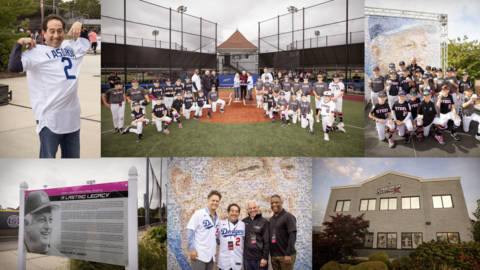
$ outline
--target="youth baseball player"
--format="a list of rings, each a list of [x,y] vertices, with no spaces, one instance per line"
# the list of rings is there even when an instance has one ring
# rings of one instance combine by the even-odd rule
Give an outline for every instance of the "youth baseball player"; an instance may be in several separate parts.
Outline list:
[[[152,108],[157,104],[156,101],[159,97],[162,97],[162,101],[165,93],[164,87],[159,85],[160,83],[160,82],[157,78],[154,82],[154,87],[150,88],[150,96],[152,99]],[[153,117],[152,120],[152,125],[156,125],[156,121],[153,121]]]
[[[333,96],[332,100],[335,102],[336,106],[336,114],[338,113],[340,122],[339,122],[338,126],[344,126],[343,119],[343,114],[342,110],[343,100],[342,96],[343,96],[345,92],[345,88],[344,84],[340,81],[340,75],[336,72],[333,76],[334,81],[329,85],[329,90],[333,95]],[[336,115],[335,116],[335,122],[336,120]]]
[[[287,75],[285,75],[283,83],[283,87],[282,90],[285,94],[285,99],[289,102],[291,97],[293,88],[293,84],[290,80],[289,76]]]
[[[103,104],[108,108],[110,108],[112,113],[114,125],[114,129],[113,133],[122,133],[123,131],[124,120],[125,108],[125,94],[123,90],[123,86],[122,81],[118,80],[114,82],[115,88],[110,89],[102,95]]]
[[[181,78],[178,78],[174,86],[175,95],[176,97],[178,93],[180,93],[183,99],[184,93],[184,87],[183,87]]]
[[[463,121],[463,127],[464,131],[468,133],[471,121],[476,121],[479,125],[479,127],[477,127],[477,133],[475,137],[478,140],[480,140],[480,117],[479,115],[475,113],[475,109],[474,105],[479,102],[479,100],[476,94],[473,94],[473,89],[471,88],[464,88],[464,93],[465,95],[462,99],[462,103],[463,111],[462,109]]]
[[[183,128],[182,124],[180,121],[180,117],[182,114],[183,103],[184,103],[182,99],[182,93],[180,92],[176,94],[177,99],[174,100],[172,104],[171,115],[172,115],[175,122],[178,122],[179,128]],[[166,129],[169,125],[169,123],[168,122],[165,126]]]
[[[263,97],[263,91],[264,85],[261,79],[261,77],[258,77],[258,81],[255,84],[255,90],[257,102],[257,108],[262,108],[262,107],[263,101],[262,103]]]
[[[390,70],[390,76],[387,80],[386,82],[387,86],[386,87],[387,91],[388,101],[390,108],[392,109],[393,104],[398,100],[397,96],[399,91],[400,85],[399,78],[398,80],[397,75],[395,69],[391,69],[393,70]]]
[[[398,94],[398,99],[392,106],[392,112],[391,114],[397,128],[398,133],[401,137],[405,136],[405,140],[404,143],[407,144],[411,141],[411,133],[413,130],[411,109],[410,104],[406,100],[406,94],[402,89]],[[405,126],[407,130],[405,135]]]
[[[315,103],[316,111],[316,115],[318,115],[319,110],[320,102],[323,98],[323,93],[328,90],[328,85],[324,82],[323,81],[323,77],[320,73],[319,75],[318,73],[317,78],[318,81],[314,83],[313,88],[313,92],[315,96]],[[317,122],[319,122],[318,116],[317,118]]]
[[[266,91],[267,93],[271,91],[273,91],[273,86],[271,81],[270,80],[268,76],[267,78],[266,76],[265,81],[263,84],[264,88],[264,92]]]
[[[411,88],[416,86],[414,81],[410,78],[410,67],[406,67],[404,68],[403,69],[403,74],[400,78],[400,82],[402,90],[407,93],[407,101],[411,100],[410,91]],[[417,89],[416,93],[419,93]],[[420,98],[420,96],[417,97]]]
[[[211,106],[208,102],[207,96],[206,98],[204,95],[204,94],[203,90],[199,90],[198,93],[199,96],[197,98],[195,104],[196,110],[194,118],[195,120],[199,120],[198,116],[196,115],[202,116],[202,111],[205,107],[205,109],[210,109],[211,107]]]
[[[308,81],[308,77],[305,76],[304,81],[301,85],[301,93],[302,95],[306,94],[307,96],[307,100],[310,101],[310,93],[312,89],[312,84]]]
[[[62,17],[52,14],[43,19],[42,26],[46,45],[37,45],[34,39],[28,38],[20,38],[13,46],[8,65],[8,70],[13,73],[27,72],[27,82],[32,109],[37,126],[35,131],[39,134],[40,142],[39,158],[54,158],[60,144],[62,158],[80,158],[80,143],[81,109],[77,93],[79,75],[83,58],[90,47],[90,41],[80,22],[75,22],[68,33],[74,39],[64,41],[66,22]],[[22,52],[23,45],[27,50]]]
[[[395,70],[395,65],[394,63],[390,63],[389,65],[389,69],[387,74],[385,76],[385,80],[390,80],[391,78],[391,71],[394,70]]]
[[[430,91],[424,91],[423,96],[424,100],[419,104],[417,114],[417,137],[420,142],[423,142],[426,137],[428,137],[432,124],[439,125],[444,125],[444,121],[439,118],[436,113],[435,104],[431,100],[431,96],[432,96]],[[445,144],[442,135],[442,131],[439,127],[436,132],[435,137],[439,143],[443,145]],[[441,101],[441,96],[439,96],[439,101]]]
[[[266,111],[267,111],[269,116],[272,120],[272,123],[276,122],[275,121],[275,115],[277,114],[278,110],[278,109],[277,105],[273,96],[273,91],[269,91],[268,96],[268,97],[266,100]]]
[[[400,79],[403,75],[404,77],[403,71],[405,67],[405,63],[404,61],[400,61],[399,64],[399,66],[397,70],[397,73]]]
[[[297,75],[296,77],[295,75],[294,81],[292,85],[292,95],[297,95],[297,99],[300,100],[301,100],[301,93],[302,95],[301,87],[302,83],[298,80],[301,78]]]
[[[226,220],[220,220],[218,223],[218,232],[217,236],[219,245],[219,250],[218,265],[219,269],[224,270],[230,269],[231,270],[241,270],[243,265],[243,250],[245,235],[245,223],[238,219],[240,212],[240,207],[234,203],[229,205],[227,209],[228,219]]]
[[[139,86],[139,83],[138,79],[133,79],[132,82],[132,87],[128,89],[127,90],[126,97],[128,102],[130,102],[131,107],[133,110],[133,101],[137,101],[140,105],[141,107],[143,112],[145,113],[145,107],[149,102],[150,101],[146,91],[143,87]],[[146,104],[143,100],[147,100]]]
[[[162,102],[164,97],[160,96],[159,96],[155,105],[153,106],[152,111],[152,121],[156,122],[155,124],[157,128],[157,131],[160,132],[162,131],[162,122],[165,122],[169,124],[172,120],[171,118],[167,116],[168,110],[164,104]],[[169,134],[169,131],[166,127],[163,131],[165,134]]]
[[[289,110],[289,105],[286,99],[285,98],[285,94],[284,92],[280,92],[280,97],[277,103],[278,110],[281,117],[281,126],[286,125],[290,125],[288,114]],[[285,121],[286,119],[286,123]]]
[[[440,110],[440,120],[444,123],[439,126],[439,130],[440,137],[442,134],[442,130],[446,129],[450,120],[454,122],[453,127],[452,125],[451,135],[456,141],[460,140],[456,131],[459,127],[461,123],[460,117],[457,113],[454,102],[453,95],[449,95],[449,90],[448,86],[444,86],[441,93],[439,95],[438,100],[436,105]],[[443,142],[443,137],[442,140]]]
[[[211,107],[211,108],[208,109],[208,117],[211,118],[210,111],[213,110],[213,112],[216,112],[216,108],[218,103],[221,104],[220,112],[224,114],[224,110],[223,110],[226,103],[225,101],[219,98],[219,95],[216,89],[215,85],[212,85],[212,90],[209,92],[208,97],[209,103]]]
[[[465,72],[462,72],[462,80],[459,81],[459,91],[460,99],[457,103],[456,109],[458,114],[461,114],[461,110],[463,109],[463,106],[461,106],[463,98],[465,95],[465,89],[467,89],[472,88],[472,84],[470,80],[468,80],[468,77],[469,75],[467,71],[463,71]]]
[[[296,124],[297,120],[300,121],[300,100],[297,99],[297,95],[291,95],[292,99],[289,102],[289,109],[288,116],[291,116],[293,124]]]
[[[420,98],[418,98],[418,93],[417,93],[415,88],[412,88],[410,93],[411,99],[412,100],[408,101],[409,105],[410,105],[412,118],[411,121],[413,126],[413,130],[416,131],[417,131],[417,116],[418,109],[419,105],[421,102]],[[418,135],[418,131],[417,133],[417,137]]]
[[[371,95],[372,107],[378,104],[378,93],[385,90],[386,81],[384,77],[380,75],[380,68],[376,65],[373,69],[374,73],[374,77],[370,78],[369,77],[368,85],[371,89]]]
[[[133,122],[123,131],[122,135],[123,135],[129,132],[135,133],[138,135],[137,139],[137,143],[143,140],[142,134],[143,126],[144,126],[143,122],[147,122],[147,124],[149,120],[145,117],[145,113],[141,107],[140,102],[136,101],[132,101],[133,110],[132,111],[131,115]],[[136,129],[131,128],[131,126],[136,126]]]
[[[168,110],[169,116],[172,117],[171,112],[172,105],[174,100],[175,89],[174,86],[171,85],[171,80],[169,79],[166,80],[166,85],[164,88],[164,103]]]
[[[190,77],[186,76],[185,78],[184,89],[185,97],[187,96],[187,92],[190,91],[192,94],[192,98],[193,96],[193,83],[190,81]]]
[[[388,137],[389,147],[392,148],[396,145],[395,144],[392,137],[395,130],[395,124],[391,116],[391,111],[390,106],[386,103],[387,97],[387,93],[383,91],[378,94],[379,103],[373,106],[369,114],[369,118],[374,119],[376,123],[376,127],[380,141],[385,141],[385,126],[389,127],[389,135]]]
[[[273,92],[273,96],[275,100],[275,102],[279,102],[278,101],[280,97],[280,92],[282,88],[282,86],[279,82],[279,78],[276,76],[275,76],[273,85],[272,86]]]
[[[197,112],[197,108],[199,108],[193,105],[195,105],[195,101],[193,97],[192,98],[192,93],[191,91],[187,91],[186,94],[186,96],[183,103],[183,113],[186,118],[186,119],[190,119],[190,115],[192,111],[194,111],[196,116]]]
[[[450,91],[450,95],[452,95],[454,103],[456,108],[458,103],[460,98],[459,85],[459,81],[454,74],[454,68],[450,67],[447,68],[446,84],[449,87]]]
[[[319,110],[317,114],[317,122],[318,122],[320,114],[321,114],[322,118],[322,125],[324,133],[324,140],[329,141],[329,137],[328,133],[332,131],[333,130],[337,131],[339,130],[345,133],[345,129],[341,126],[333,126],[334,121],[333,121],[335,113],[335,103],[331,100],[332,94],[330,91],[325,91],[324,94],[324,98],[320,102]]]
[[[311,104],[309,100],[308,99],[306,94],[302,94],[302,100],[300,103],[301,126],[301,128],[306,128],[308,124],[309,126],[311,135],[314,135],[313,126],[314,121],[313,116],[313,112]]]
[[[433,98],[435,105],[438,100],[438,96],[440,92],[441,92],[444,85],[446,85],[446,81],[443,77],[443,72],[441,68],[438,68],[436,71],[436,76],[433,80],[434,89],[435,95],[431,97]],[[439,114],[439,108],[436,107],[437,111],[438,116]]]

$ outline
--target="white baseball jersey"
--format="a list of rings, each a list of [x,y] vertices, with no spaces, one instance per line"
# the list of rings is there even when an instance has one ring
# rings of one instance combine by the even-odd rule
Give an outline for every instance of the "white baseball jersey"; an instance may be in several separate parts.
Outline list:
[[[334,97],[338,95],[343,92],[345,92],[345,87],[343,83],[342,82],[338,82],[338,83],[333,82],[329,84],[329,91],[331,91]]]
[[[45,125],[53,132],[57,134],[64,134],[74,132],[80,129],[80,116],[81,112],[79,100],[77,95],[78,83],[78,79],[81,68],[83,57],[87,52],[90,47],[90,40],[80,37],[75,41],[71,40],[63,41],[61,45],[57,48],[38,44],[36,48],[33,48],[22,53],[21,58],[24,72],[27,71],[27,81],[30,99],[35,119],[38,121],[36,130],[38,134]]]
[[[239,220],[236,225],[232,223],[228,220],[219,220],[219,230],[218,237],[220,241],[219,255],[218,262],[218,267],[221,269],[226,269],[241,270],[243,263],[243,249],[245,233],[245,223]],[[229,250],[229,241],[233,242],[233,250]]]
[[[214,224],[209,212],[205,209],[200,209],[202,210],[197,210],[191,218],[186,228],[195,231],[195,237],[194,242],[198,255],[198,260],[207,263],[211,261],[211,260],[215,261],[216,249],[217,244],[216,241],[218,229],[218,221]]]
[[[326,117],[326,116],[330,117],[332,112],[333,113],[334,113],[336,108],[335,104],[336,103],[331,100],[329,102],[325,102],[325,101],[323,98],[320,102],[320,106],[321,112],[322,117]]]

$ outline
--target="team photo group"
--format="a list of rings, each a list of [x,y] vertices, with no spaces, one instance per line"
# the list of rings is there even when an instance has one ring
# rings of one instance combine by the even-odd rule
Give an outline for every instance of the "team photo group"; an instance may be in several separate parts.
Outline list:
[[[374,76],[368,81],[368,86],[372,89],[371,94],[372,106],[369,117],[375,121],[379,139],[384,142],[387,132],[389,148],[395,147],[393,136],[396,129],[400,137],[404,137],[404,143],[409,145],[414,132],[419,142],[425,142],[431,132],[435,140],[441,145],[445,145],[449,141],[444,139],[443,133],[451,122],[450,134],[452,140],[460,141],[463,133],[469,133],[471,121],[480,122],[480,116],[476,114],[474,105],[478,103],[477,95],[473,93],[472,84],[467,70],[457,75],[458,71],[456,67],[448,67],[445,71],[440,68],[426,66],[425,70],[416,63],[416,57],[411,57],[410,65],[406,66],[404,61],[399,62],[398,68],[394,63],[389,63],[389,70],[382,72],[378,66],[373,67]],[[480,140],[480,134],[477,126],[475,139]]]
[[[241,206],[235,203],[229,203],[226,212],[226,216],[219,215],[219,205],[223,195],[218,190],[213,190],[208,194],[207,207],[196,211],[190,219],[186,228],[191,261],[192,270],[212,270],[216,266],[221,270],[265,270],[269,269],[269,264],[275,270],[288,270],[295,269],[296,253],[295,245],[297,236],[297,221],[295,217],[284,209],[282,199],[279,195],[272,195],[270,199],[271,210],[273,211],[273,217],[263,217],[259,210],[257,202],[253,200],[247,202],[246,208],[248,216],[240,219]],[[217,245],[219,248],[217,257]]]
[[[199,120],[205,110],[208,118],[212,118],[219,107],[219,112],[223,114],[227,101],[229,106],[233,98],[220,96],[219,79],[215,72],[206,71],[201,79],[198,68],[192,77],[185,76],[177,79],[174,84],[169,78],[165,80],[165,85],[160,85],[160,80],[155,79],[152,87],[146,86],[147,89],[139,85],[138,79],[132,79],[131,87],[124,91],[124,84],[116,74],[112,73],[108,80],[111,88],[102,95],[103,104],[111,109],[114,125],[113,134],[126,134],[130,132],[137,134],[137,142],[142,141],[142,130],[150,123],[155,126],[158,132],[169,134],[169,126],[174,124],[183,129],[182,118]],[[292,78],[279,72],[272,76],[267,67],[255,83],[251,74],[246,72],[234,76],[234,93],[235,101],[247,99],[247,87],[250,100],[256,100],[257,108],[263,109],[264,118],[269,117],[273,123],[280,119],[280,126],[287,126],[299,123],[302,128],[309,128],[309,132],[314,135],[313,124],[322,122],[325,140],[329,142],[329,131],[336,131],[345,132],[342,109],[343,101],[342,97],[345,93],[345,85],[341,82],[339,73],[333,74],[333,81],[328,85],[321,74],[317,75],[317,82],[312,83],[307,76],[300,81],[301,77],[297,75]],[[129,117],[125,128],[125,111],[131,112],[131,123]],[[152,104],[151,112],[146,110],[146,105]],[[126,110],[124,104],[130,104]],[[315,102],[310,102],[312,96]],[[235,114],[235,111],[229,112]]]

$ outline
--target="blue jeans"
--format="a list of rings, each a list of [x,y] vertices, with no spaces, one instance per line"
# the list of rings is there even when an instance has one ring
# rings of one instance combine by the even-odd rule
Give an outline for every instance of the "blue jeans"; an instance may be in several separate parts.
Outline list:
[[[260,267],[260,262],[262,261],[258,260],[259,261],[254,260],[244,259],[244,269],[247,270],[268,270],[268,262],[266,266],[262,267]]]
[[[248,93],[251,100],[252,98],[252,89],[248,89]]]
[[[239,88],[240,87],[234,87],[234,94],[235,98],[239,98],[239,93],[240,95]]]
[[[80,158],[80,129],[74,132],[66,134],[58,134],[54,133],[49,129],[47,127],[43,127],[39,134],[40,140],[40,158],[55,158],[59,144],[61,149],[61,158]]]

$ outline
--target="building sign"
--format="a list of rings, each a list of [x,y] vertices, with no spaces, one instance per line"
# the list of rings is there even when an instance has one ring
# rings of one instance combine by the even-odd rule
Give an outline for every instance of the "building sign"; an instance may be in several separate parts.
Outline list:
[[[377,189],[377,195],[379,195],[392,192],[395,193],[401,193],[400,190],[400,189],[402,185],[400,184],[396,184],[398,185],[394,185]]]
[[[64,257],[120,265],[128,265],[128,181],[120,182],[70,187],[29,191],[25,191],[25,212],[24,223],[25,227],[24,242],[26,252]]]

